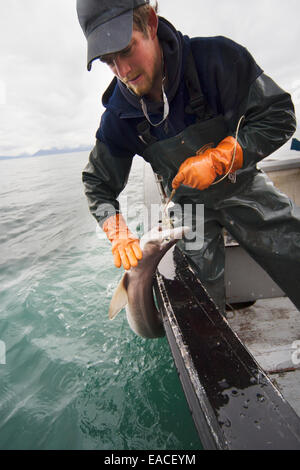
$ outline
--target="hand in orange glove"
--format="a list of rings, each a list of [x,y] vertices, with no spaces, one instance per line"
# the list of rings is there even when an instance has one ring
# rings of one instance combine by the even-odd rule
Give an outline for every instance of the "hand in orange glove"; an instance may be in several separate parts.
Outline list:
[[[218,175],[225,175],[229,170],[231,166],[234,153],[235,145],[236,143],[236,151],[234,163],[230,171],[232,173],[243,166],[243,152],[241,147],[239,144],[233,137],[229,136],[224,139],[216,148],[208,148],[201,155],[197,155],[189,158],[182,163],[177,174],[173,180],[172,185],[173,189],[177,189],[182,184],[189,186],[196,189],[203,190],[209,187],[214,181]]]
[[[119,213],[108,218],[104,223],[102,227],[108,238],[112,243],[112,251],[114,258],[114,263],[116,267],[121,267],[122,263],[126,271],[133,267],[137,266],[138,260],[142,259],[142,251],[139,244],[139,239],[130,232],[122,215]]]

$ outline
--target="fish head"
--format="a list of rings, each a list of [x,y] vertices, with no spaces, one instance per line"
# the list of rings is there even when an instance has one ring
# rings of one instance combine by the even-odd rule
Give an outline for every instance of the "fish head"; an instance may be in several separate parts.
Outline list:
[[[173,228],[163,229],[159,226],[155,226],[141,238],[140,243],[141,249],[144,250],[145,246],[149,244],[161,246],[159,247],[164,248],[168,248],[175,244],[179,240],[183,238],[190,230],[190,227],[186,226],[182,226]]]

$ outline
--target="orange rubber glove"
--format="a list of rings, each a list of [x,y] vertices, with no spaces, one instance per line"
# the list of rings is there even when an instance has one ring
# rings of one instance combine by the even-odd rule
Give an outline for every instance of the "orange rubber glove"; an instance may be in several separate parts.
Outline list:
[[[185,160],[181,165],[177,174],[172,182],[173,189],[177,189],[182,184],[189,186],[196,189],[203,190],[209,187],[214,181],[218,175],[225,175],[228,171],[232,163],[232,159],[234,154],[235,143],[237,143],[234,163],[230,173],[232,173],[241,168],[243,164],[243,152],[241,147],[239,144],[233,137],[229,136],[222,140],[216,148],[208,148],[202,154],[191,157]]]
[[[133,267],[137,266],[138,260],[142,259],[142,251],[139,244],[139,239],[130,232],[122,215],[118,213],[108,218],[104,223],[102,227],[108,238],[112,243],[112,251],[114,258],[114,265],[119,268],[123,264],[126,271]]]

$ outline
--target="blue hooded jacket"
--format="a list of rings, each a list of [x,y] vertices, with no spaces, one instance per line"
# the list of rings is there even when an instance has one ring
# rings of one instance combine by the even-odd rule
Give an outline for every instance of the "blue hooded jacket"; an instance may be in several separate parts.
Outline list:
[[[166,93],[170,107],[167,130],[164,123],[157,128],[152,128],[152,134],[160,140],[169,138],[177,134],[194,121],[195,117],[184,113],[189,98],[183,77],[187,56],[192,49],[204,95],[215,115],[221,114],[230,116],[247,94],[250,86],[262,72],[246,49],[225,37],[201,38],[195,38],[191,39],[187,36],[183,36],[166,20],[160,17],[159,21],[158,36],[163,48],[164,56],[167,69],[167,76],[171,77]],[[145,147],[137,136],[136,127],[144,118],[139,98],[134,96],[121,81],[114,79],[110,86],[103,96],[102,102],[106,110],[102,117],[101,124],[96,134],[97,138],[108,145],[112,155],[120,157],[127,157],[142,153]],[[149,103],[150,117],[154,122],[161,120],[163,104]]]

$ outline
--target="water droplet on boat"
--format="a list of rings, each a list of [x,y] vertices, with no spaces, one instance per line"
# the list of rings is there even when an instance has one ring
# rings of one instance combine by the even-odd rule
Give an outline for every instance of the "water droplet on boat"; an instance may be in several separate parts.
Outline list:
[[[231,427],[231,423],[229,419],[227,417],[224,423],[225,426],[227,427]]]
[[[263,402],[265,399],[265,397],[261,394],[258,393],[257,396],[257,400],[261,402]]]
[[[250,400],[249,399],[245,400],[245,401],[243,405],[244,410],[245,409],[248,409],[248,407]]]
[[[229,384],[227,382],[225,378],[223,378],[223,379],[219,381],[219,384],[222,389],[224,389],[229,388]]]

